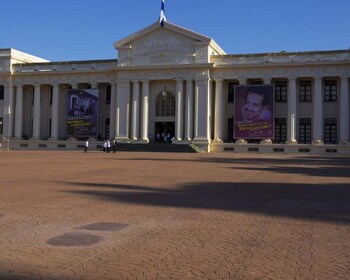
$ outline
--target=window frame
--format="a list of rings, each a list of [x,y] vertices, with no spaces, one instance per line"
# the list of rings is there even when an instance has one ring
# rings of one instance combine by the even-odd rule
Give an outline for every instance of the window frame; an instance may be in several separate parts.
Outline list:
[[[324,144],[337,144],[338,142],[338,123],[337,118],[324,118],[323,132]]]
[[[0,100],[4,100],[4,91],[5,93],[4,86],[3,85],[0,85]]]
[[[298,132],[298,143],[303,144],[311,144],[312,142],[312,123],[311,118],[301,118],[299,119]],[[303,136],[303,139],[300,138]]]
[[[338,85],[337,80],[325,80],[324,82],[323,89],[323,93],[324,101],[327,102],[336,102],[338,98],[337,99],[338,93]]]
[[[299,88],[298,96],[299,102],[312,102],[312,93],[313,87],[312,89],[312,84],[311,80],[304,80],[299,82],[299,85],[298,90]],[[309,89],[306,88],[309,87]]]
[[[274,143],[286,143],[287,139],[287,118],[275,118],[275,134]]]
[[[274,85],[275,97],[275,102],[288,102],[288,85],[287,81],[276,81],[272,84]]]

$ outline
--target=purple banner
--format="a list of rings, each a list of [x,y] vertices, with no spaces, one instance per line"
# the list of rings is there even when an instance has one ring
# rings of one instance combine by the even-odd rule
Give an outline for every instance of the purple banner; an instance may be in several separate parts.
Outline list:
[[[68,90],[67,97],[67,136],[82,137],[97,137],[98,106],[98,89],[74,89]]]
[[[243,139],[266,139],[264,138],[274,139],[274,99],[273,97],[274,87],[269,85],[246,85],[242,86],[235,86],[234,117],[234,138]]]

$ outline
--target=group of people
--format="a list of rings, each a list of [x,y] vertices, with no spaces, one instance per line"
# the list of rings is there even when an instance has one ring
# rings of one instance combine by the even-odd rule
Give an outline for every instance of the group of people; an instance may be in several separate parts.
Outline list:
[[[111,147],[111,143],[109,139],[105,139],[103,143],[103,152],[110,153]],[[113,139],[112,144],[113,153],[117,152],[116,151],[116,145],[117,143],[115,139]]]
[[[156,142],[167,142],[171,143],[174,139],[174,138],[170,132],[167,133],[163,132],[160,134],[158,131],[156,134]]]
[[[117,148],[116,150],[117,141],[114,139],[113,138],[112,145],[111,142],[109,139],[105,139],[102,144],[103,152],[110,153],[111,149],[111,145],[113,146],[112,147],[113,153],[116,153]],[[84,149],[84,153],[86,153],[88,151],[89,141],[87,140],[86,139]]]

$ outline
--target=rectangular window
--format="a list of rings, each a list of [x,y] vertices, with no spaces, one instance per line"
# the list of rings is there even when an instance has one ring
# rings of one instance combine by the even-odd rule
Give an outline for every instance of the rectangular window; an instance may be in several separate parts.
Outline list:
[[[307,144],[311,143],[311,119],[309,118],[300,118],[299,121],[299,141],[297,141],[301,144]]]
[[[337,119],[335,118],[325,118],[324,121],[324,143],[327,144],[337,144]]]
[[[107,118],[105,120],[105,138],[108,139],[109,139],[110,135],[110,120],[111,119]]]
[[[111,87],[112,86],[108,85],[106,87],[106,104],[110,104],[111,102]]]
[[[277,143],[285,143],[287,138],[287,129],[286,118],[276,118],[275,121],[275,138],[274,142]]]
[[[278,102],[287,102],[287,82],[285,81],[275,81],[274,86],[275,84],[275,101]]]
[[[237,84],[238,85],[240,84],[237,82],[229,82],[228,85],[228,103],[233,103],[234,101],[234,88]]]
[[[312,92],[311,81],[300,81],[299,86],[299,101],[302,102],[308,102],[312,100]]]
[[[227,141],[229,142],[233,142],[233,135],[234,123],[234,119],[232,118],[228,118],[227,121]]]
[[[0,117],[0,134],[3,134],[3,119],[4,118]]]
[[[337,101],[337,81],[335,80],[326,80],[324,84],[324,101]]]
[[[0,85],[0,100],[4,100],[4,86]]]
[[[53,92],[53,88],[51,85],[50,87],[50,105],[52,105]]]

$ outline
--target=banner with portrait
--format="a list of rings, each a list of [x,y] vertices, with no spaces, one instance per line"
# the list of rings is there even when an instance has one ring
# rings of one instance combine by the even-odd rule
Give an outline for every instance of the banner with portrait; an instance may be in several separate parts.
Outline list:
[[[66,119],[67,123],[67,136],[76,137],[97,137],[98,111],[98,89],[72,89],[68,90],[67,97],[67,115]]]
[[[234,138],[243,139],[274,139],[274,87],[271,85],[242,85],[238,86],[235,86],[234,98]]]

